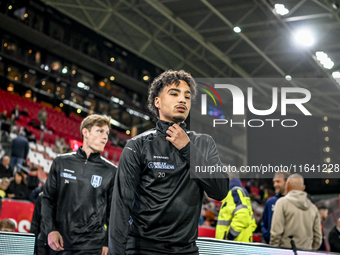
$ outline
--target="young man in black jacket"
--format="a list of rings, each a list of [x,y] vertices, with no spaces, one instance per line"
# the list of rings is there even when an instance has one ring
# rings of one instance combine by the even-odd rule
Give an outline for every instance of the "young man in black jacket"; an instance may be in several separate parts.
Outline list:
[[[224,175],[219,178],[190,178],[191,169],[190,162],[191,157],[198,165],[215,166],[221,164],[216,145],[210,136],[186,130],[184,121],[188,116],[191,105],[191,101],[196,95],[196,84],[191,75],[183,71],[166,71],[154,80],[149,90],[149,108],[159,119],[155,128],[145,132],[135,137],[128,142],[124,149],[120,159],[114,188],[111,212],[109,234],[109,254],[119,255],[128,254],[188,254],[193,255],[199,253],[195,242],[198,235],[198,226],[204,190],[212,198],[219,200],[224,199],[228,192],[228,176]]]
[[[106,117],[98,115],[90,115],[82,121],[80,129],[83,139],[83,146],[79,148],[77,152],[62,154],[53,161],[47,180],[42,198],[42,209],[41,213],[43,225],[45,231],[48,239],[48,245],[59,254],[67,255],[72,254],[89,254],[108,255],[108,233],[107,228],[111,205],[111,200],[115,175],[117,170],[116,166],[100,155],[104,148],[108,140],[110,123],[110,119]]]

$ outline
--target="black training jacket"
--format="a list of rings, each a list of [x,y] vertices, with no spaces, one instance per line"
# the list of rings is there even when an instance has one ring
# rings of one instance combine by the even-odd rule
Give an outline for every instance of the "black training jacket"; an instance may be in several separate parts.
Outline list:
[[[42,199],[42,209],[41,214],[46,236],[52,231],[59,231],[63,238],[65,250],[84,250],[99,249],[103,246],[108,246],[108,232],[105,227],[108,223],[109,218],[114,180],[117,168],[114,164],[107,160],[98,153],[90,154],[88,160],[85,152],[80,148],[75,152],[59,155],[53,162],[47,180]]]
[[[197,251],[196,241],[198,234],[198,226],[204,190],[212,198],[219,200],[224,199],[228,192],[228,174],[220,174],[225,178],[190,178],[190,157],[196,161],[197,165],[221,165],[216,144],[210,136],[186,130],[184,124],[180,125],[186,132],[191,141],[179,151],[166,139],[166,132],[173,123],[159,120],[155,128],[145,132],[128,141],[120,158],[112,200],[109,234],[109,255],[124,255],[126,250],[128,254],[143,254],[143,251],[155,254],[161,253],[172,254],[183,254]]]

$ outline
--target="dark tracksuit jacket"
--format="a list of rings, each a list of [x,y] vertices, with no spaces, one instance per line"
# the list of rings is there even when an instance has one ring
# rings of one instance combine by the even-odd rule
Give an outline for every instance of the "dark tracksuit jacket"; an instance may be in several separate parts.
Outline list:
[[[166,138],[166,131],[173,123],[159,120],[155,128],[145,132],[129,140],[122,153],[119,164],[114,189],[111,211],[109,234],[109,254],[136,254],[178,254],[197,253],[198,249],[195,242],[198,235],[198,225],[201,209],[203,194],[205,190],[208,196],[217,200],[222,200],[228,194],[228,174],[218,174],[218,178],[203,178],[199,175],[194,178],[190,178],[190,172],[197,165],[216,166],[221,164],[216,145],[212,138],[207,135],[185,130],[185,124],[180,124],[191,140],[183,149],[177,150]],[[190,162],[196,162],[190,166]]]
[[[49,254],[50,249],[47,243],[47,238],[42,228],[41,215],[41,204],[42,196],[43,192],[41,192],[36,200],[33,215],[31,224],[30,233],[34,233],[36,238],[35,249],[35,254],[41,255],[45,255]],[[45,241],[40,241],[43,240]]]
[[[280,197],[282,197],[283,196],[277,193],[275,196],[268,199],[265,205],[262,219],[261,228],[263,236],[266,242],[269,243],[270,241],[270,234],[271,224],[273,213],[275,208],[275,204]]]
[[[87,160],[86,153],[80,148],[75,152],[59,155],[53,162],[47,180],[42,198],[42,208],[41,215],[46,236],[52,231],[58,231],[63,238],[65,250],[96,250],[108,245],[106,225],[109,218],[114,180],[117,169],[115,165],[103,157],[99,153],[91,154]]]

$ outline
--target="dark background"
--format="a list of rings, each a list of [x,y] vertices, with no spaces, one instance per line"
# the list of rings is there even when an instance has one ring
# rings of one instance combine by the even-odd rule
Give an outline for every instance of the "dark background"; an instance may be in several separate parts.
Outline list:
[[[263,127],[259,128],[251,127],[247,127],[248,155],[248,166],[270,165],[274,166],[285,165],[289,166],[292,164],[297,166],[306,164],[313,165],[311,164],[320,165],[325,164],[324,159],[330,156],[331,160],[330,164],[340,164],[339,156],[340,154],[339,146],[340,142],[339,135],[339,121],[330,119],[325,120],[321,117],[294,115],[282,116],[275,113],[269,116],[258,116],[248,112],[248,120],[253,119],[281,119],[295,119],[299,124],[293,128],[282,127],[278,120],[272,128],[270,122],[266,121]],[[306,173],[300,173],[305,177],[306,191],[311,194],[317,194],[336,193],[340,192],[340,183],[338,179],[333,179],[339,177],[340,173],[334,173],[330,174]],[[328,153],[323,150],[328,146],[332,149]],[[328,133],[322,130],[326,125],[329,129]],[[264,182],[271,184],[272,179],[265,179]],[[329,141],[325,142],[325,137],[329,137]],[[299,173],[299,168],[296,173]]]

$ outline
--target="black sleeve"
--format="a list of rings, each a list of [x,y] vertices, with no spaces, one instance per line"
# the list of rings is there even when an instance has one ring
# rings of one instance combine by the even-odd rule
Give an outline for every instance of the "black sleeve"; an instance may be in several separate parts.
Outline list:
[[[58,181],[57,183],[58,178],[57,175],[56,162],[58,159],[57,157],[53,162],[51,166],[50,172],[47,179],[45,186],[44,192],[42,196],[42,207],[41,212],[42,222],[44,226],[44,228],[46,232],[46,237],[51,232],[56,230],[54,216],[53,217],[55,210],[56,212],[56,207],[58,192]]]
[[[13,193],[15,193],[15,197],[13,198],[18,199],[26,199],[28,196],[29,192],[28,188],[26,184],[22,183],[23,184],[19,184],[21,185],[17,187],[18,190]]]
[[[39,232],[40,234],[40,230],[41,214],[41,202],[42,198],[41,194],[37,199],[36,201],[31,224],[30,233],[34,233],[37,239]]]
[[[114,191],[113,190],[111,209],[109,233],[109,255],[121,255],[125,254],[127,238],[130,226],[129,222],[132,204],[135,197],[135,193],[140,181],[141,168],[140,164],[139,153],[141,150],[140,145],[134,140],[130,140],[125,147],[120,158],[117,172],[115,180]]]
[[[328,240],[331,247],[331,251],[334,252],[332,251],[336,252],[340,252],[340,247],[339,236],[340,234],[338,234],[336,229],[332,229],[332,231],[330,232]]]
[[[36,181],[33,176],[27,176],[26,180],[28,189],[33,189],[37,187],[36,182]]]
[[[8,197],[8,194],[14,194],[15,190],[14,188],[15,182],[13,179],[10,183],[10,184],[7,189],[6,192],[6,197]]]
[[[200,147],[204,146],[208,147],[205,149],[206,153],[202,153],[202,149],[199,148],[191,141],[183,148],[180,151],[184,158],[186,158],[190,167],[190,171],[191,177],[197,179],[199,184],[206,192],[209,197],[220,201],[224,199],[227,195],[229,190],[229,183],[228,174],[225,172],[214,172],[213,174],[207,173],[196,172],[196,167],[208,166],[211,167],[220,167],[222,170],[222,164],[220,160],[217,147],[213,139],[209,136],[205,136],[204,139],[208,139],[204,143],[200,144]]]
[[[7,190],[6,191],[6,197],[8,197],[8,194],[13,194],[15,195],[14,199],[26,199],[28,192],[27,185],[22,183],[23,184],[16,185],[14,179],[10,184]]]
[[[27,140],[27,143],[25,145],[25,150],[24,159],[26,159],[29,151],[29,143]]]
[[[114,173],[113,177],[110,183],[110,187],[107,192],[107,199],[106,216],[105,223],[107,226],[106,236],[105,241],[103,245],[107,247],[108,245],[108,235],[110,224],[110,217],[111,207],[112,197],[114,185],[115,178],[117,170],[117,169],[115,166],[112,170]]]

